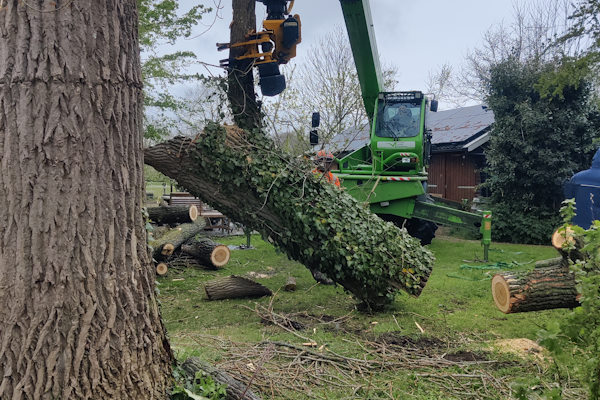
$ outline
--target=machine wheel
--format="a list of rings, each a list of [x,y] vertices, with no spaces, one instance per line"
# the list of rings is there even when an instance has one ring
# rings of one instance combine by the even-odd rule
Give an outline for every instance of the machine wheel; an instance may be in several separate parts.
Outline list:
[[[383,219],[392,222],[399,227],[403,227],[407,229],[408,233],[412,236],[420,240],[422,246],[430,244],[435,236],[435,233],[438,227],[435,223],[417,218],[406,219],[398,216],[392,215],[384,214],[379,216]]]
[[[424,220],[417,218],[413,218],[408,220],[405,227],[410,235],[420,240],[422,245],[426,245],[430,244],[435,236],[435,233],[438,227],[434,222]]]

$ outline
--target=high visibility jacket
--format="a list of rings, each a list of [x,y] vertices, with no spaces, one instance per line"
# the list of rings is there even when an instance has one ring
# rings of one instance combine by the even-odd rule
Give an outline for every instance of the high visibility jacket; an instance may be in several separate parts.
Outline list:
[[[339,179],[339,178],[329,171],[324,174],[328,182],[333,184],[338,187],[341,187],[341,183]],[[315,168],[312,172],[316,175],[321,174],[321,172],[319,170]]]

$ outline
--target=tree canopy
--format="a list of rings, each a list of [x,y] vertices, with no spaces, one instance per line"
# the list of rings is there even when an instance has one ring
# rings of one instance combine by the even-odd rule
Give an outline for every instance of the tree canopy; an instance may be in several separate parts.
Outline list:
[[[523,62],[515,58],[510,58],[493,66],[490,71],[488,103],[495,115],[495,122],[486,156],[488,162],[486,186],[490,189],[492,206],[495,217],[495,230],[494,235],[497,240],[526,243],[547,243],[550,234],[560,223],[558,212],[562,198],[562,183],[575,172],[589,167],[594,148],[593,144],[599,124],[598,110],[592,99],[592,87],[590,81],[582,76],[578,82],[565,86],[562,96],[541,96],[536,87],[541,77],[556,70],[556,64],[531,60]]]

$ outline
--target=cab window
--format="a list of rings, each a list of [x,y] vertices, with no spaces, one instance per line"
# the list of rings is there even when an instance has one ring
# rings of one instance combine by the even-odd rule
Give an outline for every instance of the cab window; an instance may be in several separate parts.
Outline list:
[[[393,138],[405,138],[417,136],[419,132],[420,112],[420,105],[405,103],[393,103],[387,102],[379,105],[376,134],[378,137]]]

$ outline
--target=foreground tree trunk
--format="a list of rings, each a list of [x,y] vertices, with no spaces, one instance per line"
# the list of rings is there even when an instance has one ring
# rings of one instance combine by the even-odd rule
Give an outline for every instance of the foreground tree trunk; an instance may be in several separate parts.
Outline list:
[[[179,137],[145,150],[145,162],[175,180],[193,194],[214,205],[227,215],[251,229],[257,230],[292,258],[312,268],[316,268],[351,292],[370,307],[376,308],[392,300],[397,290],[401,289],[418,297],[427,282],[433,263],[433,255],[406,232],[372,214],[365,206],[331,184],[314,177],[309,164],[279,152],[267,136],[257,131],[247,133],[234,127],[224,128],[210,124],[203,133],[194,138]]]
[[[154,292],[154,269],[150,263],[141,211],[143,195],[142,100],[136,5],[134,0],[30,2],[7,0],[1,10],[2,34],[0,44],[0,249],[0,399],[166,399],[172,359]]]

